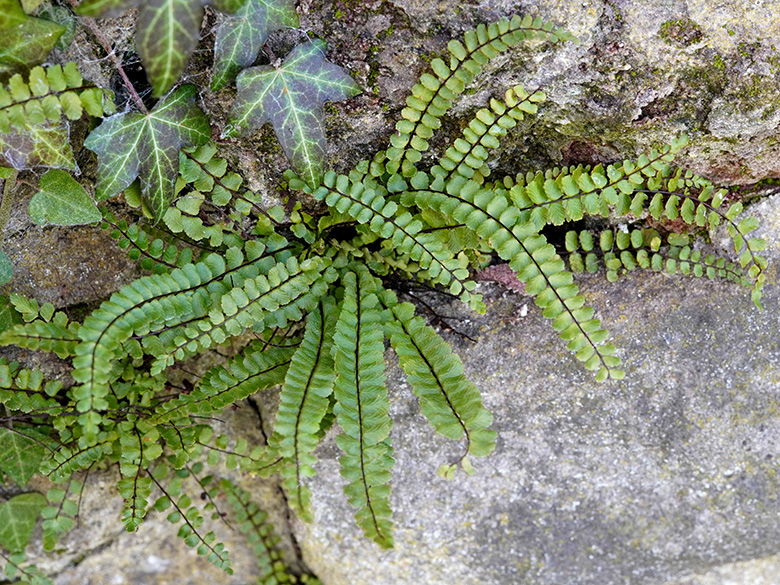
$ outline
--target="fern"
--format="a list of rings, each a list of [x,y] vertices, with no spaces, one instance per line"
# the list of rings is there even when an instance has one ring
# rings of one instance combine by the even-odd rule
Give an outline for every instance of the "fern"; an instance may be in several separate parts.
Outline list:
[[[246,536],[248,541],[254,552],[258,566],[258,572],[257,585],[281,585],[287,583],[292,585],[297,583],[313,585],[320,585],[320,581],[310,575],[296,576],[286,567],[277,546],[279,539],[273,532],[272,526],[268,521],[267,514],[259,508],[257,504],[251,500],[250,494],[227,480],[221,480],[220,485],[221,490],[225,493],[230,504],[237,522],[239,531]]]
[[[259,584],[317,582],[312,576],[296,576],[284,566],[266,518],[247,493],[228,482],[201,475],[204,464],[266,475],[278,472],[291,507],[305,521],[314,517],[307,479],[315,474],[315,449],[328,433],[336,434],[345,493],[365,534],[383,547],[394,546],[389,496],[393,455],[390,411],[384,372],[385,338],[396,354],[424,415],[438,433],[464,445],[456,459],[442,463],[438,474],[451,479],[458,468],[473,474],[472,458],[490,455],[496,442],[491,415],[448,344],[386,285],[414,297],[414,286],[439,289],[481,312],[485,309],[470,272],[497,257],[504,260],[573,353],[600,381],[624,377],[608,334],[573,282],[575,273],[604,271],[610,282],[635,269],[731,280],[752,287],[752,299],[759,305],[766,261],[759,255],[766,243],[751,235],[758,222],[740,218],[741,203],[724,206],[725,193],[695,174],[670,166],[686,139],[610,165],[561,167],[514,176],[491,177],[495,152],[509,132],[535,113],[547,96],[517,85],[478,109],[440,156],[422,161],[445,114],[491,59],[525,40],[570,41],[572,35],[539,19],[515,17],[477,28],[451,44],[413,87],[388,148],[341,174],[324,170],[323,102],[355,94],[355,82],[324,58],[322,42],[303,43],[273,67],[238,68],[252,64],[265,31],[294,20],[288,0],[278,0],[276,17],[264,0],[214,0],[216,9],[237,13],[220,30],[213,86],[221,87],[237,76],[238,96],[223,136],[249,132],[271,120],[295,169],[284,174],[289,197],[284,206],[267,207],[263,194],[247,188],[253,181],[235,171],[188,84],[175,89],[148,112],[138,97],[137,108],[111,117],[90,133],[84,145],[98,154],[97,200],[123,192],[126,201],[156,223],[121,220],[102,208],[102,226],[148,274],[123,287],[78,324],[52,306],[12,294],[13,316],[0,336],[0,344],[53,352],[73,364],[74,386],[67,388],[15,363],[0,362],[0,397],[13,449],[32,455],[21,465],[17,456],[0,462],[1,472],[24,484],[34,468],[56,483],[42,512],[44,544],[48,550],[75,524],[85,473],[97,466],[118,465],[125,528],[135,532],[151,511],[164,512],[187,544],[220,568],[230,571],[230,557],[207,523],[222,518],[216,506],[223,491],[234,510],[237,525],[255,549],[260,567]],[[65,119],[110,114],[110,94],[83,82],[74,65],[33,69],[0,88],[0,146],[15,157],[23,138],[33,143],[22,164],[70,165]],[[158,5],[142,7],[137,38],[158,95],[172,87],[190,53],[204,3],[186,1],[175,3],[185,22],[181,38],[166,29],[162,46],[146,22],[155,15],[172,22]],[[265,444],[215,433],[208,420],[225,408],[281,384],[273,433]],[[682,223],[692,232],[724,225],[733,241],[735,257],[710,253],[691,237],[668,231]],[[240,353],[183,382],[172,371],[228,342]],[[51,171],[79,193],[71,202],[85,222],[98,217],[89,194],[62,171]],[[35,217],[51,220],[50,202],[58,183],[43,178]],[[556,228],[590,216],[606,218],[606,230],[570,229],[561,242]],[[38,574],[15,553],[4,557],[10,573],[37,584]],[[129,0],[85,0],[79,10],[91,14],[135,4]],[[47,139],[57,152],[36,151]],[[29,513],[23,526],[35,526]]]
[[[69,142],[68,128],[63,119],[78,120],[85,110],[90,116],[99,117],[113,113],[114,109],[111,93],[83,80],[76,64],[71,62],[64,66],[54,65],[46,68],[36,67],[30,70],[26,80],[18,73],[11,77],[6,87],[0,83],[0,163],[22,170],[37,166],[61,167],[76,170],[75,162]]]
[[[385,329],[409,382],[420,401],[421,412],[437,430],[441,434],[452,439],[465,440],[466,446],[465,452],[458,462],[464,469],[473,470],[466,454],[485,457],[494,450],[496,433],[487,429],[493,420],[492,414],[483,408],[479,390],[463,375],[463,366],[458,356],[452,353],[450,347],[419,317],[414,317],[414,306],[407,303],[397,304],[391,293],[386,293],[383,303],[391,306],[393,318],[386,323]],[[445,466],[441,472],[451,472],[452,468]]]
[[[314,474],[313,464],[317,461],[312,452],[320,440],[318,433],[330,405],[328,400],[333,388],[334,373],[331,352],[337,315],[335,303],[330,296],[319,300],[318,307],[308,315],[306,329],[301,346],[296,351],[282,387],[273,435],[269,440],[270,449],[282,457],[281,468],[282,484],[288,495],[288,501],[295,511],[305,520],[311,521],[311,514],[309,510],[310,492],[301,479]]]
[[[340,458],[342,476],[349,482],[344,489],[350,503],[358,509],[355,517],[367,536],[386,548],[393,547],[389,500],[390,469],[393,463],[391,446],[388,440],[391,424],[383,372],[382,313],[379,306],[376,282],[365,269],[358,269],[357,273],[350,271],[342,278],[345,292],[334,335],[334,356],[336,377],[334,385],[335,406],[334,411],[343,433],[337,437],[338,446],[345,452]]]

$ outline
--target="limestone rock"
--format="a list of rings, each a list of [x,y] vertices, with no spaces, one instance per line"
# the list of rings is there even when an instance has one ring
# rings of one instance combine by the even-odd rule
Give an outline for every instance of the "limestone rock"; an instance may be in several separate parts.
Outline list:
[[[583,288],[614,338],[626,367],[626,381],[599,384],[575,361],[533,306],[522,318],[526,297],[491,295],[487,314],[458,325],[478,341],[475,345],[447,334],[464,360],[467,373],[482,391],[500,437],[495,454],[477,462],[474,477],[458,476],[449,483],[437,477],[436,468],[456,456],[459,446],[436,436],[423,419],[409,388],[395,365],[390,369],[395,463],[392,498],[396,522],[396,549],[384,552],[363,537],[344,498],[332,436],[322,448],[316,481],[312,482],[315,523],[296,526],[306,562],[329,585],[456,583],[461,585],[658,584],[726,563],[776,554],[780,540],[778,485],[780,425],[776,380],[780,379],[780,352],[777,341],[779,287],[773,270],[762,313],[751,304],[746,291],[726,283],[636,273],[611,286],[599,277],[585,278]],[[441,309],[451,315],[455,306]]]

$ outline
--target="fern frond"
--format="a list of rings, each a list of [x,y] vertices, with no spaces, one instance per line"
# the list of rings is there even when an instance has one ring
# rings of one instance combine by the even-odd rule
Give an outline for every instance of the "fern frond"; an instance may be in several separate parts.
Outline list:
[[[253,215],[265,219],[269,228],[279,223],[284,212],[279,207],[266,210],[262,204],[262,196],[248,189],[242,187],[243,180],[241,176],[235,173],[227,171],[227,160],[215,156],[217,149],[213,144],[208,143],[197,148],[183,149],[180,156],[180,172],[182,180],[186,183],[191,185],[195,190],[208,196],[212,204],[218,207],[230,207],[243,216]]]
[[[546,224],[562,225],[566,221],[577,221],[585,214],[598,214],[608,217],[611,210],[620,215],[632,214],[639,219],[648,213],[654,220],[681,220],[693,226],[713,228],[724,222],[734,243],[735,252],[740,255],[739,262],[754,282],[752,297],[755,303],[760,306],[761,289],[765,279],[766,260],[757,254],[765,245],[761,239],[747,237],[748,233],[757,227],[757,222],[749,218],[738,222],[736,218],[742,210],[742,203],[735,203],[726,210],[720,210],[726,191],[716,191],[710,182],[689,171],[678,170],[673,173],[669,165],[675,155],[687,142],[687,138],[682,137],[671,145],[639,157],[636,162],[626,161],[603,168],[599,165],[592,169],[585,167],[564,168],[552,176],[541,173],[522,179],[510,188],[509,196],[520,212],[519,221],[531,223],[538,231]]]
[[[466,33],[462,42],[455,40],[449,42],[448,49],[450,54],[449,65],[437,57],[431,63],[432,74],[423,74],[407,99],[407,107],[400,112],[403,119],[396,124],[397,133],[391,139],[391,146],[387,151],[388,162],[387,167],[390,174],[400,172],[405,176],[412,176],[416,172],[413,165],[419,161],[423,152],[429,149],[428,140],[440,125],[440,119],[451,106],[453,101],[481,71],[484,64],[508,48],[524,40],[537,38],[554,42],[561,40],[577,40],[566,31],[540,19],[527,16],[523,18],[516,15],[510,20],[504,19],[486,26],[481,24],[476,29]]]
[[[322,183],[311,195],[323,201],[340,212],[348,214],[386,240],[387,247],[407,254],[425,270],[420,275],[436,284],[447,286],[452,294],[457,295],[474,309],[484,311],[480,295],[472,293],[477,284],[468,279],[468,269],[433,237],[420,231],[424,225],[393,201],[386,201],[382,195],[370,188],[365,188],[362,183],[354,183],[348,176],[327,172]],[[401,179],[393,188],[400,192],[407,188],[406,182]]]
[[[217,542],[215,533],[211,531],[203,535],[199,531],[204,519],[198,507],[194,505],[191,497],[185,493],[181,493],[180,489],[170,489],[181,484],[173,481],[167,490],[159,481],[157,469],[156,473],[150,474],[151,480],[164,495],[157,499],[153,507],[156,511],[164,511],[169,508],[173,509],[167,516],[167,520],[173,524],[181,524],[177,535],[191,548],[196,548],[197,554],[205,557],[213,564],[224,571],[229,575],[233,573],[228,552],[225,548],[223,543]]]
[[[193,262],[193,252],[191,248],[185,247],[180,248],[173,244],[165,241],[161,238],[152,236],[150,230],[138,224],[128,224],[126,220],[118,220],[105,209],[101,209],[103,216],[102,229],[111,229],[110,235],[117,243],[119,247],[126,250],[130,259],[138,261],[143,269],[158,274],[165,273]]]
[[[611,354],[615,351],[614,345],[606,344],[607,333],[593,316],[593,309],[586,307],[571,274],[565,270],[565,265],[554,249],[532,224],[520,222],[520,212],[498,191],[481,188],[475,181],[453,178],[448,185],[448,194],[423,190],[405,192],[401,201],[438,210],[462,222],[484,239],[511,267],[525,285],[526,292],[535,297],[536,304],[543,309],[543,315],[553,321],[553,327],[568,344],[568,348],[584,363],[586,368],[597,371],[597,379],[622,378],[624,373],[616,368],[620,360]]]
[[[122,520],[128,532],[135,532],[143,522],[147,512],[148,504],[148,500],[151,495],[153,487],[152,481],[149,477],[143,476],[140,470],[133,476],[120,479],[117,484],[120,496],[123,496],[125,502],[122,514]]]
[[[466,455],[485,456],[492,452],[495,446],[496,432],[487,430],[493,419],[492,414],[483,407],[479,389],[465,377],[462,362],[445,341],[420,317],[414,317],[414,306],[409,303],[396,304],[395,295],[386,291],[382,300],[390,309],[394,318],[385,324],[385,331],[413,390],[419,399],[421,412],[440,434],[455,440],[465,440],[466,450],[459,462],[466,469],[471,469]]]
[[[17,325],[0,333],[0,345],[14,345],[33,350],[49,351],[64,359],[75,355],[75,349],[80,340],[78,336],[79,324],[74,322],[70,322],[66,314],[62,312],[54,313],[51,304],[47,303],[43,308],[40,316],[29,322]],[[51,308],[51,312],[45,312],[47,305]],[[12,300],[16,295],[12,295]]]
[[[213,307],[206,318],[162,334],[163,352],[156,355],[156,359],[152,366],[152,373],[161,371],[189,353],[223,343],[228,337],[238,335],[251,327],[268,326],[282,327],[289,321],[297,321],[316,304],[316,300],[326,292],[328,283],[336,277],[324,258],[313,258],[299,264],[294,256],[285,263],[279,263],[266,274],[246,279],[241,287],[232,288],[222,295],[218,306]],[[170,339],[172,344],[165,343]]]
[[[30,71],[26,82],[20,74],[13,75],[6,86],[0,83],[0,163],[9,165],[20,170],[40,165],[54,167],[73,168],[75,164],[68,140],[68,128],[62,117],[72,120],[80,119],[84,110],[91,116],[102,117],[115,111],[111,93],[84,81],[75,63],[70,62],[63,67],[56,65],[45,68],[35,67]]]
[[[318,307],[308,315],[303,341],[293,357],[282,388],[273,434],[268,441],[272,453],[277,453],[283,458],[281,465],[282,484],[288,495],[288,502],[302,519],[311,522],[311,513],[309,509],[310,491],[303,483],[302,478],[314,475],[313,465],[316,459],[312,452],[320,441],[318,434],[323,419],[329,407],[329,397],[333,389],[334,367],[331,351],[333,344],[332,338],[337,316],[335,302],[330,296],[319,300]]]
[[[119,434],[113,430],[109,432],[103,431],[95,438],[92,445],[87,447],[62,445],[41,462],[41,474],[47,476],[55,483],[65,481],[75,472],[87,469],[96,462],[118,450]]]
[[[47,499],[49,504],[42,512],[43,544],[44,550],[52,551],[61,535],[71,530],[76,524],[75,518],[78,516],[80,495],[83,489],[83,483],[70,476],[64,487],[52,487],[47,492]]]
[[[0,573],[7,579],[14,579],[13,583],[20,585],[53,585],[53,582],[34,565],[23,565],[26,560],[26,555],[22,552],[12,553],[6,554],[4,550],[0,548],[0,556],[6,563],[4,567],[0,567]]]
[[[16,361],[8,363],[5,358],[0,358],[0,401],[8,410],[27,413],[44,413],[54,416],[62,412],[63,408],[55,397],[62,387],[62,381],[44,381],[44,374],[39,370],[21,369]]]
[[[278,585],[300,583],[310,583],[314,585],[314,581],[303,578],[299,578],[288,570],[282,558],[278,546],[279,538],[275,534],[267,515],[251,498],[250,494],[224,478],[220,483],[220,487],[225,494],[231,507],[239,530],[247,539],[255,555],[258,565],[258,585]]]
[[[391,515],[389,500],[390,469],[394,463],[389,438],[391,423],[384,373],[383,317],[379,305],[376,282],[364,267],[356,272],[347,272],[342,279],[345,290],[334,337],[334,356],[336,376],[334,387],[335,404],[334,413],[343,432],[336,440],[344,454],[339,458],[342,476],[349,482],[344,489],[351,505],[357,508],[356,519],[367,536],[385,548],[393,547]]]
[[[122,344],[128,340],[133,333],[142,333],[161,329],[166,325],[202,315],[209,309],[208,285],[223,278],[226,268],[224,260],[213,253],[199,263],[187,265],[170,273],[143,277],[124,287],[115,293],[86,319],[79,331],[81,342],[76,348],[77,355],[74,359],[73,379],[80,385],[72,391],[77,410],[82,413],[77,422],[84,428],[85,440],[89,442],[96,436],[101,417],[97,411],[108,408],[106,397],[113,370],[113,363]]]
[[[606,269],[606,276],[609,281],[616,281],[620,273],[640,269],[666,272],[670,274],[681,273],[701,277],[728,279],[746,286],[753,286],[753,281],[739,265],[715,254],[705,254],[701,250],[690,248],[688,237],[682,234],[670,233],[665,243],[656,229],[634,229],[632,230],[606,230],[595,236],[589,231],[568,231],[565,238],[565,245],[568,255],[566,260],[572,273],[588,272],[594,273],[603,265]]]
[[[295,348],[263,348],[262,341],[255,341],[250,344],[238,355],[230,360],[226,366],[216,366],[205,374],[191,393],[183,394],[172,400],[161,403],[156,409],[152,420],[159,424],[183,418],[190,415],[204,415],[222,411],[226,406],[238,402],[263,389],[280,384],[283,380]]]
[[[530,94],[520,85],[505,91],[505,101],[491,99],[488,107],[480,109],[464,130],[462,136],[456,139],[436,165],[432,167],[430,172],[435,178],[431,185],[432,189],[442,191],[452,175],[456,174],[480,183],[491,173],[486,163],[490,151],[499,146],[499,140],[527,114],[534,114],[537,110],[537,103],[544,101],[546,95],[538,90]]]

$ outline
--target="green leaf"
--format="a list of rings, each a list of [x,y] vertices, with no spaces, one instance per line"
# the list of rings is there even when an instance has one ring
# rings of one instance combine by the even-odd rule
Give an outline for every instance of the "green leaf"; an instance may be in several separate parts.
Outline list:
[[[136,26],[135,43],[148,77],[154,89],[154,96],[159,97],[168,92],[177,81],[198,44],[200,29],[204,14],[204,5],[210,3],[203,0],[151,0],[144,2],[137,0],[86,0],[79,5],[77,13],[87,16],[110,16],[140,5]],[[238,10],[243,4],[243,0],[224,0],[213,2],[217,9],[226,12]]]
[[[0,0],[0,75],[16,73],[27,69],[44,61],[66,28],[51,21],[26,16],[21,9],[18,0]]]
[[[7,283],[12,279],[13,275],[13,266],[9,258],[6,253],[2,250],[0,250],[0,285],[3,285]]]
[[[46,498],[38,493],[28,493],[15,496],[0,506],[0,545],[13,552],[22,551],[28,543],[40,513],[46,504]]]
[[[37,166],[41,166],[77,170],[70,144],[67,126],[61,122],[47,123],[26,128],[13,128],[8,132],[4,133],[0,132],[0,164],[8,165],[18,170],[24,170]]]
[[[217,91],[235,79],[240,70],[251,66],[257,57],[270,32],[286,27],[298,27],[298,18],[293,0],[248,0],[238,12],[219,26],[216,35],[214,72],[210,89]]]
[[[296,173],[312,187],[316,187],[321,181],[326,150],[323,103],[343,99],[357,94],[360,90],[354,81],[339,67],[327,61],[324,54],[325,44],[319,40],[296,46],[281,65],[255,67],[244,70],[237,79],[238,93],[231,112],[232,127],[228,133],[246,134],[260,127],[267,121],[271,122],[279,140]]]
[[[0,0],[0,29],[16,26],[25,22],[28,18],[18,0]]]
[[[29,204],[29,213],[32,220],[39,225],[51,224],[56,225],[79,225],[93,223],[101,220],[102,216],[87,192],[69,173],[59,170],[50,170],[43,175],[40,180],[40,191],[34,195]]]
[[[89,135],[84,144],[98,155],[98,173],[96,199],[102,201],[124,190],[139,176],[141,181],[143,199],[157,222],[161,219],[173,198],[179,166],[179,150],[183,147],[198,146],[207,142],[210,136],[210,126],[207,118],[195,103],[197,89],[192,85],[184,85],[166,97],[149,113],[145,115],[135,112],[119,114],[107,119]]]
[[[145,68],[148,77],[154,89],[154,97],[161,97],[173,87],[198,43],[200,26],[204,13],[203,0],[150,0],[142,3],[136,26],[136,46]]]
[[[2,332],[17,324],[22,323],[22,319],[20,314],[14,307],[7,296],[0,296],[0,332]]]
[[[24,487],[38,470],[45,453],[44,447],[40,440],[35,439],[20,432],[7,428],[0,428],[0,470],[7,475],[20,487]]]

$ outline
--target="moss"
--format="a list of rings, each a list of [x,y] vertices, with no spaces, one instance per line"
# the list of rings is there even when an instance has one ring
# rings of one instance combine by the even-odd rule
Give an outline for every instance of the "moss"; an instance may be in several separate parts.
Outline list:
[[[682,19],[678,20],[670,20],[663,23],[660,28],[659,35],[668,43],[684,47],[701,42],[704,37],[701,27],[694,22],[688,19]]]

